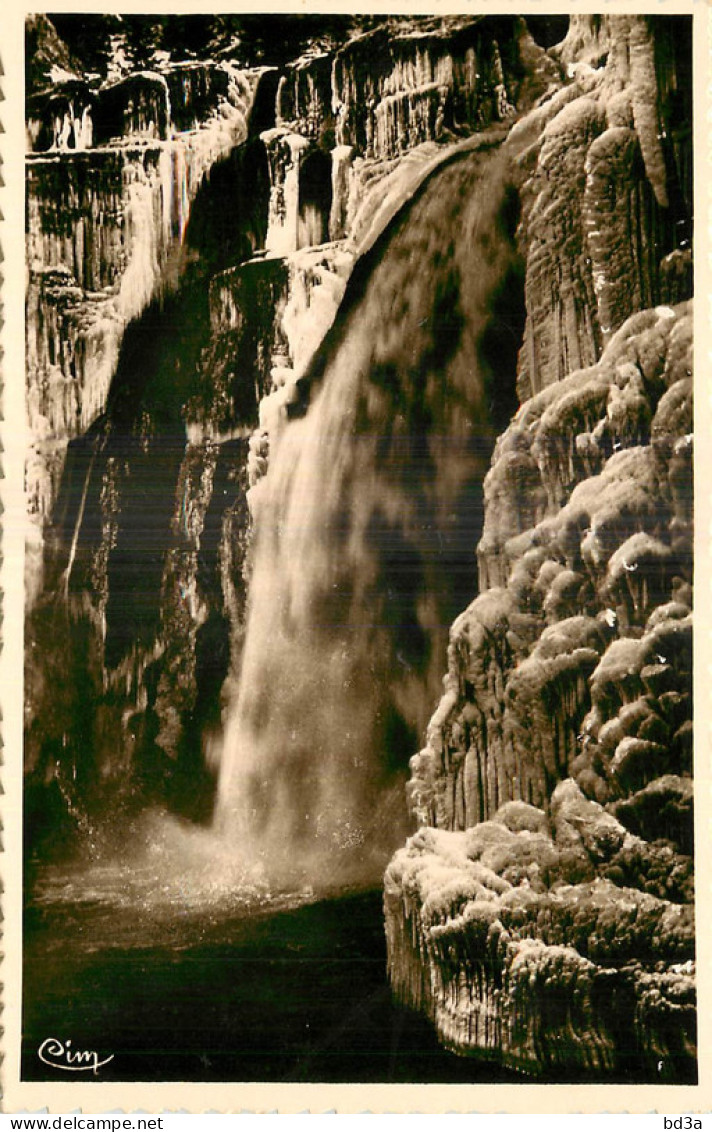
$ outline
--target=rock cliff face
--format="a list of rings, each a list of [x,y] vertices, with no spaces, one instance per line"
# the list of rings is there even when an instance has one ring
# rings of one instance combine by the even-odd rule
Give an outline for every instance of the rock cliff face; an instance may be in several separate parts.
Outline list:
[[[535,138],[520,160],[531,170],[521,189],[525,205],[520,234],[526,248],[527,321],[519,368],[519,389],[531,393],[497,443],[484,488],[486,521],[478,550],[480,594],[452,625],[445,692],[430,723],[425,748],[411,760],[410,803],[423,828],[394,859],[386,874],[385,902],[391,979],[399,997],[430,1014],[447,1045],[493,1057],[532,1073],[645,1073],[666,1081],[694,1075],[694,934],[691,885],[692,821],[691,627],[692,581],[692,334],[690,305],[683,302],[690,256],[683,123],[671,106],[670,91],[682,92],[678,58],[660,74],[669,43],[653,21],[575,21],[557,53],[575,80],[521,121],[511,133]]]
[[[421,827],[386,869],[385,906],[390,978],[398,998],[430,1015],[443,1041],[460,1053],[496,1058],[529,1074],[688,1080],[694,1072],[691,695],[692,499],[690,26],[684,17],[573,16],[563,42],[545,52],[518,17],[378,20],[361,35],[345,22],[286,65],[253,67],[229,37],[204,60],[145,50],[139,63],[91,77],[45,17],[32,22],[28,140],[28,502],[34,526],[28,552],[26,755],[29,817],[39,831],[98,840],[102,820],[153,803],[208,821],[221,762],[219,821],[230,823],[247,794],[269,826],[300,831],[324,793],[312,826],[329,850],[363,855],[371,837],[392,852],[401,819],[384,818],[378,799],[400,782],[445,675],[444,692],[410,767],[409,807]]]
[[[28,726],[26,750],[30,787],[75,823],[93,795],[165,796],[201,814],[212,807],[212,746],[220,729],[221,685],[240,668],[251,508],[255,511],[270,453],[289,419],[305,410],[310,359],[335,317],[354,263],[461,138],[508,115],[519,96],[526,106],[551,82],[556,69],[518,20],[504,19],[485,37],[473,20],[397,23],[398,35],[385,28],[351,42],[346,23],[329,56],[311,53],[282,71],[238,67],[224,51],[222,61],[174,61],[143,50],[144,68],[83,78],[80,65],[44,17],[31,24],[33,87],[28,102],[28,408],[33,444],[28,464],[29,510],[34,523],[27,554],[27,597],[36,608],[28,622]],[[420,123],[399,140],[375,144],[374,123],[393,98]],[[446,115],[421,117],[436,74]],[[370,125],[354,125],[368,96]],[[375,65],[371,82],[363,67],[364,52]],[[72,680],[58,678],[68,654]],[[52,641],[62,623],[62,650]]]
[[[33,448],[28,467],[29,510],[36,524],[33,542],[41,544],[42,528],[50,518],[57,497],[68,441],[86,433],[105,409],[125,329],[163,291],[175,282],[191,203],[207,170],[247,138],[247,123],[258,75],[224,65],[219,68],[175,67],[162,74],[138,74],[93,91],[88,84],[70,78],[31,98],[28,127],[33,148],[27,167],[27,260],[30,274],[27,295],[27,405]],[[30,576],[30,596],[37,594],[42,575]]]

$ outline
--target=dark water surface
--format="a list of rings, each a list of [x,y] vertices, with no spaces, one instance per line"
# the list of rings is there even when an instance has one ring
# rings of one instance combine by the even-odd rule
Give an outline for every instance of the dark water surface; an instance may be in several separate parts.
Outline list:
[[[394,1004],[387,981],[381,892],[370,890],[275,910],[247,910],[208,917],[187,911],[182,921],[146,920],[144,933],[122,934],[125,917],[97,902],[34,903],[26,917],[22,1078],[27,1080],[68,1079],[69,1073],[43,1065],[36,1052],[45,1038],[71,1039],[73,1048],[97,1050],[101,1059],[114,1055],[93,1080],[440,1082],[522,1081],[520,1077],[479,1061],[456,1057],[440,1047],[427,1020]],[[156,917],[149,904],[145,915]]]

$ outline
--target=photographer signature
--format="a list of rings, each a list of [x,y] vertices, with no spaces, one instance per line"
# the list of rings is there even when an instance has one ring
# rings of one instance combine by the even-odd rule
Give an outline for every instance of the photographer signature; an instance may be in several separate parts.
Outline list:
[[[101,1061],[98,1054],[95,1050],[73,1050],[71,1039],[64,1041],[53,1037],[49,1037],[43,1041],[38,1050],[38,1056],[42,1062],[54,1068],[72,1072],[91,1071],[96,1075],[99,1068],[112,1060],[114,1056],[113,1053]]]

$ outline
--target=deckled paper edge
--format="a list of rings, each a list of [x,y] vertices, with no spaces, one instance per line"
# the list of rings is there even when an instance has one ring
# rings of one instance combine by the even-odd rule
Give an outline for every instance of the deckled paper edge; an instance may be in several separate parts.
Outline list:
[[[712,429],[712,380],[712,264],[709,257],[712,226],[712,7],[704,0],[649,0],[645,3],[525,0],[511,3],[495,0],[385,3],[373,0],[355,5],[358,11],[385,14],[517,13],[555,14],[602,12],[691,14],[694,19],[695,311],[695,575],[695,644],[694,665],[699,1084],[695,1086],[613,1085],[443,1085],[112,1083],[32,1083],[19,1081],[21,974],[21,866],[23,650],[24,458],[27,451],[24,396],[24,19],[32,11],[171,12],[353,13],[350,2],[210,3],[201,5],[194,0],[148,3],[138,0],[30,5],[5,0],[0,11],[1,158],[0,218],[0,378],[2,385],[0,520],[2,532],[0,662],[0,748],[3,754],[1,811],[5,830],[5,850],[0,867],[5,889],[3,908],[6,930],[2,976],[4,1032],[0,1041],[3,1112],[195,1112],[356,1112],[673,1113],[712,1111],[712,849],[712,783],[710,729],[712,689]]]

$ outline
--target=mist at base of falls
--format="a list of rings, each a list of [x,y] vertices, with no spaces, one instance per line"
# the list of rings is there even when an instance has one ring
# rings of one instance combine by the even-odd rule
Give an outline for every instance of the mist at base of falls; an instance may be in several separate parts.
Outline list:
[[[405,779],[408,760],[418,749],[441,687],[450,623],[477,592],[475,552],[482,525],[482,486],[496,432],[513,409],[514,362],[521,339],[521,278],[513,244],[517,205],[505,179],[503,158],[488,151],[465,154],[433,174],[354,271],[338,318],[307,374],[312,398],[305,416],[288,424],[273,444],[266,478],[254,489],[255,537],[246,634],[235,694],[226,714],[214,828],[227,840],[269,860],[301,861],[313,877],[328,876],[338,850],[382,861],[406,833]]]
[[[33,905],[56,916],[73,907],[91,912],[92,928],[86,939],[88,947],[120,946],[132,949],[150,944],[185,947],[200,941],[206,929],[223,923],[235,916],[253,917],[267,911],[273,913],[309,903],[318,896],[303,869],[261,860],[259,856],[230,844],[212,830],[155,807],[129,820],[121,829],[103,827],[102,841],[92,851],[55,864],[44,863],[30,873]],[[318,895],[335,894],[354,885],[354,872],[340,874],[336,868],[333,880]]]

